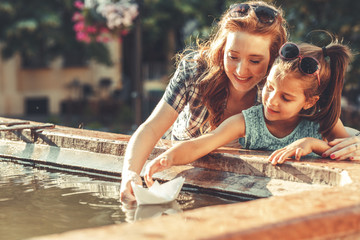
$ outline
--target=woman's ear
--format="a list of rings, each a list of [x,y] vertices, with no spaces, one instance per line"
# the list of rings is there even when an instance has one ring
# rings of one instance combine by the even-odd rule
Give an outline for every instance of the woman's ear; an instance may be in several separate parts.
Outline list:
[[[309,98],[306,102],[303,108],[305,110],[309,109],[315,105],[319,99],[321,97],[317,96],[312,96],[314,97]]]

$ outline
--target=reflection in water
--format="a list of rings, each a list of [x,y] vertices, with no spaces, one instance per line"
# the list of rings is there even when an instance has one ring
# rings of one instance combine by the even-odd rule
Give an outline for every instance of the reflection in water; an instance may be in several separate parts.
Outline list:
[[[87,228],[127,222],[132,222],[148,218],[177,213],[181,211],[210,205],[232,203],[233,201],[205,194],[182,191],[177,200],[171,203],[162,205],[137,206],[135,202],[131,204],[121,204],[119,200],[119,194],[120,182],[103,181],[88,177],[44,170],[0,160],[0,238],[9,240],[20,239],[49,234],[63,232],[76,229]]]
[[[173,202],[165,204],[151,205],[141,205],[137,206],[136,202],[125,203],[127,204],[122,204],[122,210],[125,214],[125,221],[128,222],[132,222],[148,218],[160,217],[160,216],[173,214],[176,213],[182,212],[182,211],[181,207],[177,201],[173,201]]]

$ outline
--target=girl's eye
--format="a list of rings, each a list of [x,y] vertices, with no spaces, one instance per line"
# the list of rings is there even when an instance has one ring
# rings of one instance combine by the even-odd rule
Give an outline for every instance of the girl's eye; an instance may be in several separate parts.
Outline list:
[[[255,64],[259,64],[261,62],[258,60],[251,60],[249,61]]]
[[[291,100],[286,98],[284,95],[282,98],[285,102],[290,102]]]
[[[267,84],[266,85],[266,89],[270,91],[274,90],[273,89],[273,87],[271,85]]]

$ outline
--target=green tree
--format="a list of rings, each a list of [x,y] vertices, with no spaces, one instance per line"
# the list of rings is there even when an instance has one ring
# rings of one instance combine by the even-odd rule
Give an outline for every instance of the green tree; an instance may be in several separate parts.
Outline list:
[[[197,37],[204,38],[208,36],[215,19],[219,17],[225,6],[226,1],[220,0],[212,0],[208,1],[198,0],[145,0],[142,8],[143,30],[143,56],[145,61],[150,61],[154,60],[161,61],[165,60],[170,61],[174,56],[176,51],[181,51],[186,45],[190,45]]]
[[[142,13],[143,23],[143,48],[144,52],[143,56],[145,61],[161,60],[170,60],[176,51],[180,51],[186,46],[192,45],[197,38],[206,39],[211,31],[213,25],[219,18],[222,13],[233,3],[242,2],[231,0],[226,1],[216,0],[205,1],[201,0],[144,0],[144,4]],[[355,56],[348,74],[346,84],[358,85],[358,80],[360,76],[360,59],[357,54],[360,47],[360,14],[357,13],[360,8],[360,2],[348,0],[305,0],[301,1],[293,0],[264,0],[284,9],[285,17],[288,22],[291,41],[309,41],[308,35],[311,31],[318,30],[326,30],[335,35],[351,48],[355,54]]]
[[[65,57],[65,64],[73,65],[86,63],[86,60],[92,58],[102,63],[111,64],[109,56],[109,52],[103,44],[91,44],[87,45],[77,42],[75,36],[73,29],[72,15],[75,10],[72,0],[54,0],[50,1],[44,0],[33,0],[30,2],[26,0],[0,0],[0,41],[2,44],[2,57],[7,58],[13,56],[16,52],[20,53],[24,64],[33,67],[41,67],[45,66],[56,57],[61,56]]]
[[[360,59],[357,53],[360,48],[360,16],[359,12],[360,6],[360,2],[347,0],[331,0],[327,1],[321,0],[304,0],[300,1],[292,0],[278,0],[275,5],[282,6],[285,12],[285,16],[288,22],[292,41],[305,41],[312,42],[314,37],[316,39],[316,32],[309,37],[309,32],[316,30],[326,30],[335,35],[352,49],[355,54],[351,67],[347,75],[347,79],[346,84],[359,85],[360,71]],[[326,44],[327,40],[321,42],[319,39],[312,43],[320,45]]]

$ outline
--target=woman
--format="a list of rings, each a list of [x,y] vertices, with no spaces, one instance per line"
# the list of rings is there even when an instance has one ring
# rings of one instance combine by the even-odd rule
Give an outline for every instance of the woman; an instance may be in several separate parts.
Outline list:
[[[214,129],[227,118],[257,104],[260,100],[258,96],[258,85],[261,85],[278,54],[279,49],[287,39],[286,25],[281,10],[266,3],[257,1],[232,5],[223,15],[218,24],[218,28],[210,40],[203,44],[200,44],[198,50],[183,57],[162,98],[148,119],[138,128],[129,141],[125,156],[120,194],[121,201],[130,200],[135,200],[131,187],[131,181],[141,185],[141,179],[139,175],[145,162],[158,141],[172,125],[172,140],[185,140],[199,136]]]

